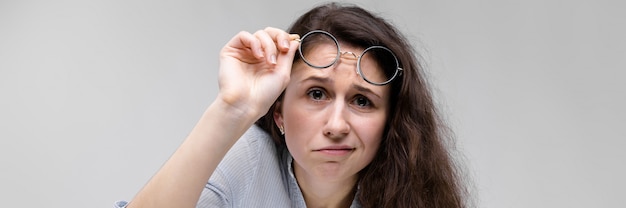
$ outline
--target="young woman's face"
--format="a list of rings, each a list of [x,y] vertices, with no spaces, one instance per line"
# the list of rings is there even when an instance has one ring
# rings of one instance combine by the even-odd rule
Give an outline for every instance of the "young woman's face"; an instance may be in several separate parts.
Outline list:
[[[312,177],[324,179],[328,181],[343,180],[356,177],[356,174],[371,162],[379,147],[386,122],[389,99],[389,86],[377,86],[367,83],[357,74],[356,66],[357,60],[350,54],[344,54],[336,64],[328,68],[322,69],[311,68],[301,61],[294,64],[290,82],[287,87],[279,109],[274,116],[276,123],[283,126],[285,131],[285,142],[294,159],[294,167],[296,171]],[[334,57],[336,50],[331,46],[319,46],[314,49],[315,55]],[[368,57],[364,57],[361,67],[378,67],[374,60]],[[343,46],[342,50],[353,51],[357,54],[364,49]]]

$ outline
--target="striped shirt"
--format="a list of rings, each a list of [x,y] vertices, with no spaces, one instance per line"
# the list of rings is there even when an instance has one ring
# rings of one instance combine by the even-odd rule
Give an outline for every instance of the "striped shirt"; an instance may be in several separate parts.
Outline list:
[[[292,157],[286,148],[276,146],[269,135],[257,126],[252,126],[235,144],[225,156],[205,186],[196,207],[268,207],[277,208],[286,207],[305,208],[306,204],[293,172],[292,165]],[[122,208],[127,205],[125,201],[116,202],[115,207]],[[352,202],[351,208],[357,208],[361,207],[356,198]]]

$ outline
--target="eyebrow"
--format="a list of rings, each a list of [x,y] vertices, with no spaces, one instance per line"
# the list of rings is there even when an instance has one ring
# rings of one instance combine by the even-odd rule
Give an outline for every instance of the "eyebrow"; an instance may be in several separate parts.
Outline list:
[[[331,79],[327,77],[311,76],[301,81],[302,84],[302,82],[313,81],[325,83],[332,83],[330,84],[334,83],[334,80]]]
[[[301,81],[302,84],[302,82],[313,81],[318,82],[331,84],[334,83],[334,80],[328,77],[312,76],[309,77]],[[362,93],[366,94],[370,94],[375,96],[380,99],[382,99],[382,97],[370,89],[361,85],[356,84],[352,84],[351,87]]]
[[[370,89],[360,85],[354,84],[352,84],[352,87],[365,94],[370,94],[375,96],[379,98],[380,99],[382,99],[380,95],[377,94]]]

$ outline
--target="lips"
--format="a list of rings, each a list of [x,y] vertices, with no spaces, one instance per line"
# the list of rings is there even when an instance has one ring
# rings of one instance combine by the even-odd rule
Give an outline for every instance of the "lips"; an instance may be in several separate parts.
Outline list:
[[[355,148],[348,146],[340,145],[342,146],[330,146],[314,150],[314,152],[318,152],[326,155],[335,156],[342,156],[351,153]]]

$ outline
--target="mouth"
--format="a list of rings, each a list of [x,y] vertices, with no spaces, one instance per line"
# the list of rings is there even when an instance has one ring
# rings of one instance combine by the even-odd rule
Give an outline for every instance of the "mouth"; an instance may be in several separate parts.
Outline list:
[[[331,156],[343,156],[348,154],[355,150],[355,148],[344,146],[338,146],[334,147],[327,147],[319,149],[314,150],[314,152],[316,152]]]

